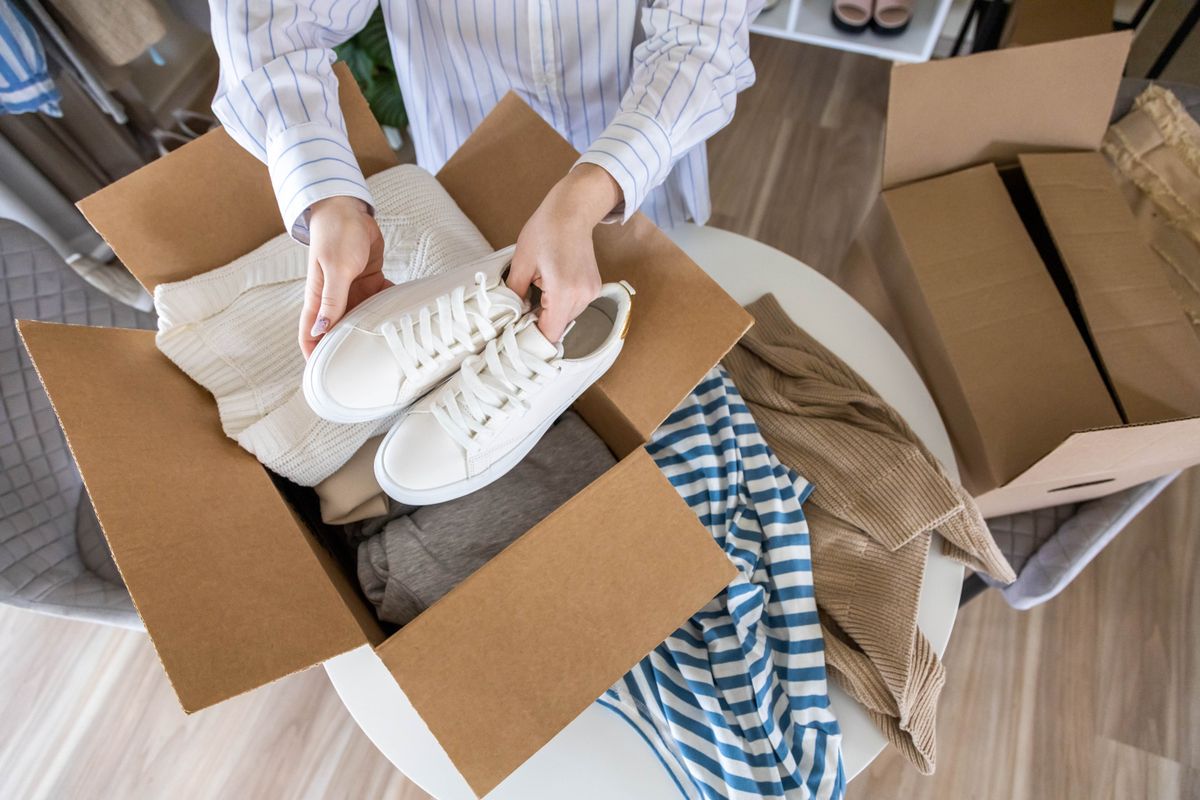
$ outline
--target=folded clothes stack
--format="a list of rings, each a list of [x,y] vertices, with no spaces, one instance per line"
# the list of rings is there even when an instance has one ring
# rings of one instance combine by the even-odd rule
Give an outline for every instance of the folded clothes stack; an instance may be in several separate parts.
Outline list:
[[[357,545],[359,581],[368,600],[374,605],[381,620],[400,625],[406,624],[616,463],[606,445],[574,411],[568,411],[551,426],[541,440],[516,467],[487,487],[453,501],[417,508],[392,501],[387,515],[345,527],[348,538]]]
[[[396,284],[357,306],[323,338],[307,363],[295,344],[307,264],[307,250],[283,234],[224,267],[155,289],[159,349],[217,398],[223,431],[273,472],[300,485],[316,487],[325,523],[346,525],[358,548],[363,591],[385,621],[403,625],[611,466],[614,459],[601,439],[568,408],[619,357],[628,323],[633,288],[624,283],[607,284],[557,343],[548,342],[538,329],[535,311],[503,284],[513,248],[494,252],[433,176],[414,166],[399,166],[369,178],[384,243],[384,272]]]
[[[795,325],[770,294],[747,307],[757,323],[724,361],[765,438],[784,464],[803,473],[817,487],[805,505],[812,541],[815,587],[830,672],[848,693],[867,708],[877,726],[922,773],[931,773],[935,765],[935,711],[945,678],[942,664],[917,626],[918,603],[932,531],[942,534],[945,554],[1006,584],[1016,579],[968,494],[949,478],[901,417],[840,359]]]

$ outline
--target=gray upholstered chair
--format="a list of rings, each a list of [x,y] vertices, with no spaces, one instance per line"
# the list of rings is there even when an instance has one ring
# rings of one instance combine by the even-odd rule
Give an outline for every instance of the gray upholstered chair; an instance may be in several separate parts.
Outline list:
[[[0,603],[51,614],[137,629],[142,626],[115,566],[55,416],[14,327],[16,318],[132,328],[154,328],[154,317],[121,304],[84,282],[42,239],[15,222],[0,219]]]
[[[1003,588],[984,576],[978,586],[985,584],[1000,588],[1007,602],[1016,609],[1030,609],[1054,597],[1069,585],[1078,575],[1179,473],[1173,473],[1113,494],[1082,503],[1040,509],[987,520],[988,527],[1018,576],[1013,584]]]

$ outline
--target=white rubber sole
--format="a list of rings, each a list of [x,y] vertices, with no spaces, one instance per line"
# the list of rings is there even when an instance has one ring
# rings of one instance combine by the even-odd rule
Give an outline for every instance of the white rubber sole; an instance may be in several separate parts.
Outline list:
[[[579,390],[516,445],[497,462],[478,474],[448,485],[425,490],[419,490],[401,486],[391,479],[384,469],[382,456],[403,419],[399,420],[388,433],[378,448],[374,462],[375,476],[386,495],[401,503],[415,506],[430,505],[458,499],[481,489],[502,477],[519,463],[534,448],[551,425],[589,388],[610,368],[622,350],[618,347],[615,354],[590,375]]]

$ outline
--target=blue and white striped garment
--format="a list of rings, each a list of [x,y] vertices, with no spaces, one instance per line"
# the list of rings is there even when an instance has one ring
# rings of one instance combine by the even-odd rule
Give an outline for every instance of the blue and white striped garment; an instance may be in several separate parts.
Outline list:
[[[9,0],[0,0],[0,113],[17,114],[36,111],[55,117],[62,117],[60,106],[61,94],[49,74],[45,54],[36,30]]]
[[[754,83],[755,73],[749,58],[749,26],[764,0],[381,0],[419,165],[435,173],[507,91],[514,91],[583,154],[582,160],[605,168],[623,189],[625,220],[640,207],[664,228],[689,217],[702,224],[710,214],[705,140],[731,120],[737,93]],[[307,209],[319,199],[344,194],[373,202],[348,146],[332,68],[335,46],[363,28],[377,4],[377,0],[211,0],[213,37],[221,63],[221,78],[213,109],[234,139],[268,165],[285,225],[300,241],[307,241]]]
[[[822,638],[813,591],[808,531],[801,505],[812,487],[782,464],[768,448],[739,393],[720,366],[702,381],[656,432],[646,449],[739,569],[739,576],[716,598],[667,639],[597,701],[631,723],[656,751],[685,798],[772,798],[836,800],[844,795],[840,729],[828,700]]]

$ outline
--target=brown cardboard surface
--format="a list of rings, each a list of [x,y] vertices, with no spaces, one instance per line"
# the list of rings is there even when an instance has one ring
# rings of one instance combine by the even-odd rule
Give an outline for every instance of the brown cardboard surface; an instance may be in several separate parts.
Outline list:
[[[956,421],[946,428],[956,454],[975,454],[972,460],[959,459],[960,480],[967,488],[993,486],[999,482],[986,459],[980,456],[987,451],[963,387],[928,307],[909,256],[884,200],[881,196],[870,209],[839,271],[839,283],[875,316],[918,369],[928,385],[937,387],[936,401],[943,419]]]
[[[198,710],[363,644],[367,637],[264,471],[251,455],[222,435],[213,399],[156,351],[153,332],[22,322],[19,329],[61,422],[118,567],[184,710]]]
[[[1072,282],[1090,333],[1127,422],[1153,422],[1200,415],[1200,345],[1153,252],[1143,239],[1135,218],[1113,180],[1108,162],[1098,153],[1022,155],[1020,163]]]
[[[1016,0],[1013,6],[1006,46],[1024,46],[1107,33],[1113,30],[1115,7],[1114,0]]]
[[[599,414],[624,416],[628,423],[627,435],[610,444],[620,455],[641,444],[713,365],[718,362],[752,322],[748,314],[640,212],[624,225],[598,225],[594,238],[597,259],[604,281],[627,280],[636,290],[631,325],[621,357],[580,403],[580,411],[593,426]],[[571,168],[579,154],[515,94],[510,93],[501,101],[438,174],[438,179],[495,248],[511,245],[548,190]]]
[[[1012,161],[1021,152],[1052,150],[1097,150],[1105,131],[1131,40],[1129,31],[898,67],[892,70],[887,119],[883,180],[885,188],[983,163]]]
[[[208,133],[78,202],[79,209],[144,287],[151,292],[158,283],[183,280],[227,263],[283,232],[283,226],[266,167],[219,128]],[[343,63],[333,66],[341,84],[339,95],[351,143],[364,174],[370,176],[398,162]]]
[[[886,191],[883,198],[910,262],[917,295],[907,300],[928,310],[926,318],[910,316],[905,328],[920,356],[919,361],[964,463],[980,465],[966,475],[968,489],[977,495],[1019,475],[1077,430],[1120,424],[1120,417],[994,166],[990,164]]]
[[[994,516],[1017,511],[1081,501],[1121,490],[1164,474],[1200,463],[1200,417],[1153,424],[1125,426],[1077,432],[1008,485],[986,493],[975,499],[985,516]]]
[[[638,449],[380,647],[378,653],[477,795],[487,793],[571,721],[611,684],[733,579],[735,569],[643,449]]]

